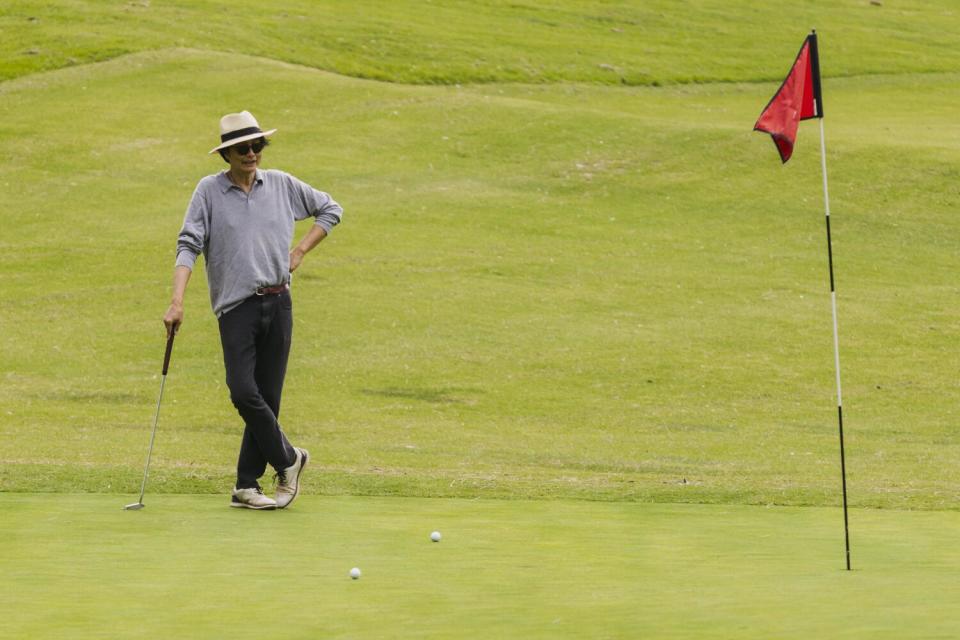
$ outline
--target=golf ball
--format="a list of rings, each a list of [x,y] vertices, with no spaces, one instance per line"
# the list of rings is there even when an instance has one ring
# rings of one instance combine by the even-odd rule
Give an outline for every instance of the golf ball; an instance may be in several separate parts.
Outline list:
[[[440,532],[438,531],[433,531],[430,536],[431,540],[434,542],[438,542],[440,541],[442,537]]]
[[[355,567],[350,570],[350,577],[355,580],[360,578],[361,574],[361,570],[360,569]]]

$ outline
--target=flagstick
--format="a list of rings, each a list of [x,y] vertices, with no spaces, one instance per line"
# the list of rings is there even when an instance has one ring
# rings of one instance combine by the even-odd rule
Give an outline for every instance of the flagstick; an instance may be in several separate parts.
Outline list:
[[[846,569],[851,571],[848,513],[845,461],[842,408],[842,398],[840,368],[837,306],[834,277],[830,225],[830,210],[827,178],[825,148],[825,140],[823,118],[820,118],[821,158],[825,207],[830,279],[830,287],[832,307],[834,349],[840,446],[843,498],[843,506],[845,537],[846,561]]]

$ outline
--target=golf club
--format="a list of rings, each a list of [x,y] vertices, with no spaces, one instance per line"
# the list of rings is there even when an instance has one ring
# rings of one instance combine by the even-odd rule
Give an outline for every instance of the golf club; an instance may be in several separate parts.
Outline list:
[[[149,468],[158,422],[164,387],[172,351],[173,343],[176,331],[175,329],[169,329],[168,334],[163,365],[160,390],[148,452],[139,499],[136,503],[129,504],[124,507],[125,510],[138,510],[144,508],[143,498],[147,481]]]

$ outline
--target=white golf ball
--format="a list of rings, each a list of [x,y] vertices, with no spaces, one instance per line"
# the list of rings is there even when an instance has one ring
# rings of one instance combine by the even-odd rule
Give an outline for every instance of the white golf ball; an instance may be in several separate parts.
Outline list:
[[[434,542],[438,542],[440,541],[442,537],[440,532],[438,531],[433,531],[430,536],[431,540]]]
[[[361,576],[361,571],[360,569],[355,567],[350,570],[350,577],[355,580],[360,578]]]

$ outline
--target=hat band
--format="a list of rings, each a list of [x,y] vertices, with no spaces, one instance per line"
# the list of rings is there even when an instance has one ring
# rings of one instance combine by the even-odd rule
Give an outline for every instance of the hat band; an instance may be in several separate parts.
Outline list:
[[[262,130],[258,127],[249,127],[247,128],[241,129],[226,133],[221,135],[221,142],[224,143],[230,140],[241,137],[262,132]]]

